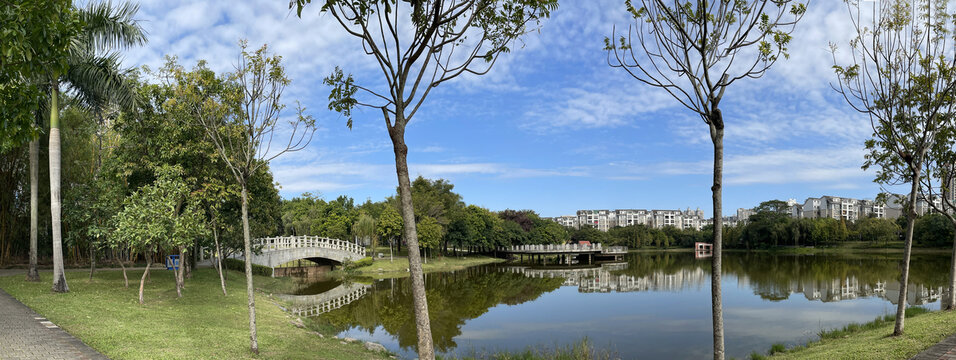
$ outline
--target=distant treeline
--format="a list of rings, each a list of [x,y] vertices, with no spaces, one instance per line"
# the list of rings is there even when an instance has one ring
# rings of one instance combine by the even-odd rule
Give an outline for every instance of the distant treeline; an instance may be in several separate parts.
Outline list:
[[[465,204],[461,196],[453,191],[454,185],[444,179],[432,180],[419,177],[412,182],[412,196],[420,245],[430,253],[436,250],[446,252],[452,249],[491,249],[495,247],[528,244],[564,243],[570,240],[569,231],[557,223],[540,218],[533,210],[507,210],[496,212],[474,205]],[[350,197],[340,196],[331,202],[307,193],[290,200],[283,200],[281,206],[283,230],[284,235],[315,235],[363,242],[367,245],[394,245],[400,250],[403,244],[403,221],[399,211],[398,197],[394,195],[378,202],[367,201],[357,206]]]
[[[755,209],[755,213],[742,225],[723,227],[723,244],[725,248],[750,249],[764,249],[786,246],[831,246],[850,241],[857,242],[869,242],[877,246],[894,241],[900,241],[906,218],[892,219],[865,218],[854,221],[839,220],[831,218],[791,218],[779,200],[763,202]],[[708,225],[701,230],[666,227],[657,230],[640,224],[624,227],[615,227],[606,232],[591,228],[571,230],[571,239],[605,243],[611,245],[624,245],[634,248],[692,247],[695,242],[712,242],[712,226]],[[914,230],[914,245],[924,247],[944,247],[953,245],[954,227],[942,214],[928,214],[917,219]]]

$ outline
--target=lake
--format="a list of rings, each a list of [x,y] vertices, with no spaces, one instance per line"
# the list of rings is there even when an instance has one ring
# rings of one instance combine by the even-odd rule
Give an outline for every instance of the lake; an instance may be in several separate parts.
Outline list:
[[[585,267],[552,266],[540,267],[504,263],[481,266],[453,272],[426,274],[426,284],[435,347],[441,354],[478,355],[499,350],[523,350],[530,346],[553,348],[567,346],[588,338],[595,347],[624,358],[661,359],[712,357],[710,282],[710,258],[696,259],[693,252],[630,253],[621,262]],[[866,322],[895,311],[899,290],[899,265],[902,255],[882,254],[818,255],[784,255],[725,252],[722,283],[727,357],[743,358],[753,351],[764,352],[773,344],[801,345],[815,338],[819,330],[840,327],[852,322]],[[416,337],[409,278],[304,281],[295,295],[286,297],[300,316],[310,317],[339,336],[377,342],[406,358],[415,358]],[[913,256],[908,305],[938,310],[948,282],[950,258],[944,254],[918,254]]]

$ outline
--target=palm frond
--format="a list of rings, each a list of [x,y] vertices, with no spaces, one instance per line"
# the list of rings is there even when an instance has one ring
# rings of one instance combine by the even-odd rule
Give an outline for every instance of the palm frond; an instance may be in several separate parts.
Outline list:
[[[138,101],[135,87],[128,75],[129,70],[122,70],[120,66],[119,54],[114,52],[101,56],[96,56],[88,52],[78,52],[71,55],[69,61],[69,69],[63,77],[64,82],[73,90],[78,100],[86,106],[92,109],[101,109],[111,102],[128,109],[135,107]]]
[[[93,52],[104,51],[143,45],[147,42],[147,33],[140,25],[135,16],[139,9],[139,5],[129,2],[123,2],[114,7],[113,1],[93,1],[88,4],[86,8],[79,9],[78,14],[84,25],[82,42]]]

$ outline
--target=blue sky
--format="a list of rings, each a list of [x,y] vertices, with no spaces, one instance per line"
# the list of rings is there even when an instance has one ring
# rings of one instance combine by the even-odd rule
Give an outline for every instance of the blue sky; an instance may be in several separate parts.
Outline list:
[[[711,217],[711,182],[712,148],[705,123],[666,94],[646,86],[607,64],[602,42],[615,26],[628,26],[623,1],[563,1],[556,13],[484,76],[465,76],[435,88],[406,130],[411,175],[449,179],[466,202],[493,209],[532,209],[547,217],[574,213],[578,209],[643,208],[647,209],[700,208]],[[253,47],[266,43],[282,57],[293,83],[284,94],[287,101],[301,100],[321,126],[309,148],[277,159],[271,167],[286,199],[306,192],[319,193],[328,200],[342,194],[361,200],[380,200],[395,192],[396,180],[391,145],[379,110],[358,110],[351,132],[341,116],[326,110],[329,89],[320,82],[337,65],[354,74],[359,84],[379,84],[383,79],[370,58],[361,53],[356,39],[347,36],[331,17],[318,13],[318,7],[307,8],[301,20],[289,12],[286,1],[142,1],[139,17],[150,34],[149,45],[126,53],[126,65],[160,67],[164,55],[176,55],[187,66],[205,58],[216,71],[231,71],[238,51],[237,40],[245,37]],[[726,126],[724,214],[770,199],[803,199],[822,195],[873,198],[881,188],[872,182],[873,172],[862,172],[863,142],[872,132],[868,118],[852,111],[830,87],[833,60],[828,43],[845,44],[851,33],[842,1],[813,2],[794,35],[790,60],[779,62],[763,78],[735,83],[721,102]]]

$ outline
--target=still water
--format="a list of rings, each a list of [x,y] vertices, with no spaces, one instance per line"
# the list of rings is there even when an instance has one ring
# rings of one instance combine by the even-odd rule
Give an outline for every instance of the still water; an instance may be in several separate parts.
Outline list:
[[[696,259],[692,252],[682,253],[631,253],[621,262],[588,267],[533,267],[510,264],[494,264],[452,272],[427,274],[426,283],[435,347],[440,353],[465,355],[480,354],[498,350],[525,350],[528,346],[563,347],[588,338],[596,347],[626,359],[706,358],[712,356],[710,285],[710,258]],[[867,322],[881,315],[894,312],[899,292],[899,256],[886,254],[822,255],[774,255],[763,253],[726,253],[722,281],[727,357],[743,358],[752,351],[765,352],[773,343],[802,344],[814,339],[818,331],[856,322]],[[416,335],[409,278],[377,280],[322,280],[306,282],[296,295],[287,297],[298,315],[311,318],[343,336],[377,342],[406,358],[415,358]],[[948,278],[949,255],[913,255],[908,305],[938,310]]]

